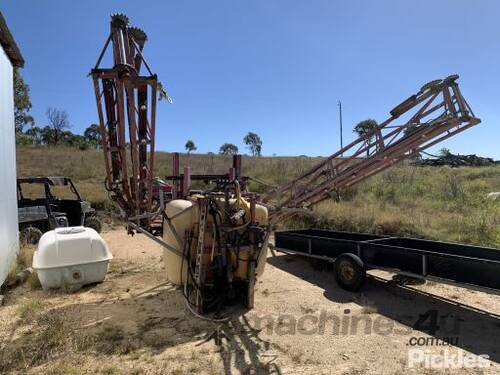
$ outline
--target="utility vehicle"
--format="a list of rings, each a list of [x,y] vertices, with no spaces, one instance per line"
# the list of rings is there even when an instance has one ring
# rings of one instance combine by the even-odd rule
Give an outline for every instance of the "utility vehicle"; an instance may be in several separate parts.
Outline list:
[[[82,199],[71,179],[67,177],[23,177],[17,179],[19,232],[21,241],[27,243],[36,244],[44,232],[58,227],[83,225],[95,229],[97,233],[101,231],[101,223],[90,203]]]

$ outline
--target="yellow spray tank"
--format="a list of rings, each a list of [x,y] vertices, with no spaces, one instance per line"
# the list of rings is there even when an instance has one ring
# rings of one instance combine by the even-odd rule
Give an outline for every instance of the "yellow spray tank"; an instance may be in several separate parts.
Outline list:
[[[185,199],[178,199],[168,202],[165,207],[165,219],[163,225],[163,238],[166,243],[180,252],[185,254],[191,263],[195,260],[196,252],[196,245],[199,229],[200,211],[198,199],[204,197],[200,195],[193,195]],[[241,196],[238,189],[235,197],[228,199],[227,204],[223,197],[214,198],[215,205],[222,211],[229,206],[232,211],[238,210],[244,210],[244,215],[229,230],[242,232],[250,224],[251,206],[249,202]],[[167,279],[174,284],[183,285],[186,281],[188,269],[187,260],[165,248],[164,253],[164,259]],[[249,255],[252,249],[251,245],[242,244],[239,248],[237,253],[233,252],[227,255],[228,262],[231,267],[231,274],[235,282],[246,281],[248,277]],[[216,246],[214,221],[212,215],[207,215],[204,234],[203,266],[207,269],[214,259],[214,251]],[[262,243],[255,266],[255,276],[259,277],[263,273],[267,256],[267,235],[266,240]],[[255,203],[255,225],[266,227],[268,223],[268,213],[267,208]],[[207,274],[207,283],[213,275]]]
[[[167,203],[165,207],[165,214],[166,218],[163,224],[163,238],[165,242],[177,250],[182,253],[184,249],[186,238],[186,233],[192,229],[196,219],[199,215],[198,205],[190,200],[176,199]],[[182,260],[182,257],[172,252],[164,247],[164,261],[167,279],[174,284],[181,285],[181,267],[183,272],[182,278],[184,281],[186,277],[187,267],[186,262]]]

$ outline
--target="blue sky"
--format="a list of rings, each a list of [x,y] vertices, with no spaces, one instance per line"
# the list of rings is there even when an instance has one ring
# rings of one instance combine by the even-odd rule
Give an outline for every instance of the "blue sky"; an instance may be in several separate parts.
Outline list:
[[[243,149],[242,138],[250,130],[262,136],[264,155],[329,155],[339,148],[338,111],[337,100],[343,100],[345,140],[353,139],[352,128],[359,121],[369,117],[381,121],[388,117],[388,111],[428,81],[458,72],[463,93],[483,123],[440,145],[461,153],[475,153],[500,159],[500,97],[497,92],[500,85],[500,0],[425,0],[413,1],[391,0],[366,1],[354,0],[337,1],[329,0],[294,1],[290,0],[145,1],[91,0],[0,0],[0,7],[26,59],[24,75],[31,88],[34,116],[38,126],[46,125],[45,112],[48,105],[67,110],[74,132],[80,132],[97,119],[91,81],[87,76],[109,34],[109,14],[117,12],[127,13],[133,24],[145,30],[149,38],[144,51],[148,61],[174,99],[174,105],[160,103],[157,118],[157,149],[181,152],[187,139],[193,139],[201,152],[216,152],[222,143],[231,141]]]

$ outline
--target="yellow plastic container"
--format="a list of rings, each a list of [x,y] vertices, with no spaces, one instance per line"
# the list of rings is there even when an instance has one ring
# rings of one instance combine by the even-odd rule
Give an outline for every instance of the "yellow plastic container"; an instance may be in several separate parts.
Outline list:
[[[166,217],[171,218],[170,222],[175,232],[175,234],[170,225],[165,220],[163,226],[163,238],[165,242],[179,251],[183,253],[185,233],[192,228],[195,219],[198,215],[198,207],[192,201],[177,199],[166,204],[165,209]],[[187,265],[185,261],[183,267],[182,264],[182,258],[165,248],[163,257],[166,271],[167,279],[174,284],[181,285],[181,265],[183,269],[182,281],[186,279],[187,269]]]
[[[181,252],[183,252],[186,233],[191,230],[198,231],[197,225],[199,218],[199,208],[194,196],[192,200],[174,200],[166,204],[165,209],[166,215],[170,222],[170,226],[166,218],[163,227],[163,238],[166,243]],[[179,285],[186,279],[187,271],[187,266],[186,261],[179,256],[166,249],[164,251],[164,260],[167,278],[172,283]],[[211,262],[211,258],[214,240],[213,235],[213,220],[211,215],[207,215],[206,220],[203,263],[207,265]],[[248,266],[249,247],[241,247],[238,260],[232,259],[233,266],[237,266],[233,277],[243,280],[247,280]],[[268,213],[267,208],[261,205],[256,204],[255,215],[256,222],[260,225],[266,225],[268,221]],[[267,257],[267,242],[261,251],[257,260],[256,269],[256,276],[260,276],[263,272]],[[243,198],[232,199],[228,202],[232,206],[236,205],[245,210],[245,220],[249,220],[250,216],[250,204]],[[190,250],[190,257],[194,256],[194,246]],[[223,198],[219,201],[221,209],[224,203]],[[181,266],[183,270],[181,278]],[[241,225],[245,224],[242,219]],[[193,234],[197,237],[197,232]]]

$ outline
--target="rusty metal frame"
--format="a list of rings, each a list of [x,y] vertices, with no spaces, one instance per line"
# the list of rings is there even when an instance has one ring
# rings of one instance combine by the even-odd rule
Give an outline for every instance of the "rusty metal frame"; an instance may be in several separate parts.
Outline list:
[[[479,123],[480,119],[475,117],[469,105],[463,97],[456,81],[458,75],[452,75],[443,80],[432,81],[422,87],[420,91],[407,99],[390,111],[391,117],[373,129],[290,182],[273,190],[264,196],[262,201],[271,208],[270,216],[273,221],[293,213],[297,213],[297,209],[306,208],[330,197],[333,191],[352,186],[384,170],[405,159],[412,158],[424,150]],[[412,115],[407,121],[399,125],[392,125],[393,121],[404,115]],[[345,158],[340,155],[350,155]]]
[[[160,84],[143,57],[142,51],[147,38],[144,31],[128,26],[128,17],[118,14],[111,17],[111,30],[94,68],[90,74],[93,80],[102,140],[106,173],[105,185],[112,198],[121,208],[127,217],[144,215],[150,213],[152,208],[152,185],[154,162],[154,150],[156,107],[156,99],[160,89]],[[111,43],[114,67],[104,69],[99,67]],[[139,75],[142,64],[146,67],[149,75]],[[147,227],[149,223],[146,217],[141,224]]]

